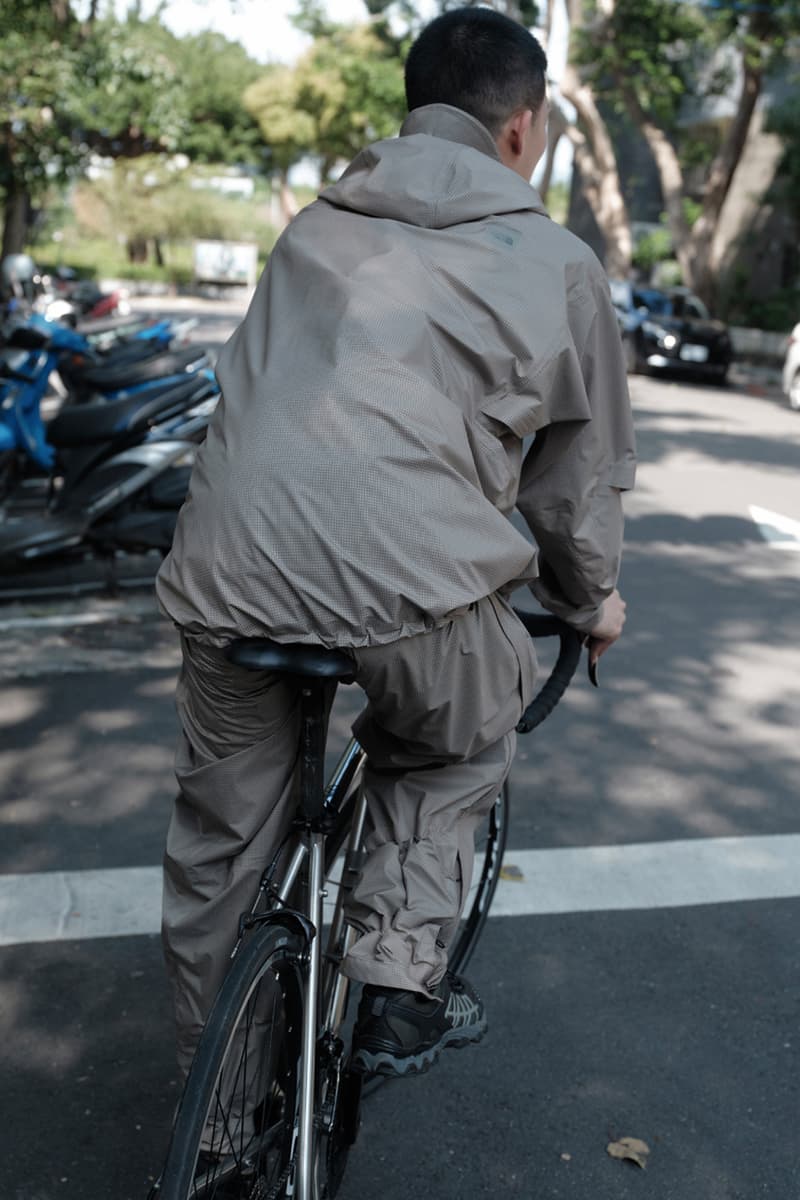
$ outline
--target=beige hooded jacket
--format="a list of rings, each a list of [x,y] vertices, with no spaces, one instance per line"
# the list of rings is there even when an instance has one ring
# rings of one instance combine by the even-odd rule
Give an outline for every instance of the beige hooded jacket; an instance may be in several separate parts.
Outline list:
[[[494,140],[479,122],[457,109],[437,104],[411,113],[399,136],[360,153],[340,180],[293,220],[271,255],[246,317],[223,350],[216,368],[223,396],[198,457],[172,548],[156,583],[162,609],[178,624],[213,643],[244,635],[343,646],[379,644],[428,630],[483,596],[528,582],[542,604],[586,631],[617,580],[622,537],[621,490],[634,484],[634,438],[619,337],[604,272],[589,248],[548,218],[534,189],[499,160]],[[508,519],[516,504],[534,535],[540,554]],[[536,435],[524,456],[523,439]]]

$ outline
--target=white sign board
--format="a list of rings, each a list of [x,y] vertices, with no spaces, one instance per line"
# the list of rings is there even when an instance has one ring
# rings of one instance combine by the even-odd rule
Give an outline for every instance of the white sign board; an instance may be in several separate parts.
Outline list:
[[[194,246],[194,275],[198,282],[225,284],[255,285],[257,274],[258,246],[252,243],[213,241],[195,241]]]

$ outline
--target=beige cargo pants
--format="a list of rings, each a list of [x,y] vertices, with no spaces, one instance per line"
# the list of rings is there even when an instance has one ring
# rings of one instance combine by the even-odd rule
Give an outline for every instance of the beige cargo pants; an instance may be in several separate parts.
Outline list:
[[[355,980],[425,992],[436,986],[446,969],[446,945],[457,923],[471,879],[474,830],[493,802],[510,767],[515,743],[514,727],[533,690],[535,658],[530,638],[506,602],[495,596],[479,601],[442,628],[384,646],[353,650],[357,680],[369,702],[353,729],[370,756],[364,782],[368,804],[366,857],[350,915],[360,934],[342,969]],[[187,1071],[199,1035],[226,970],[240,914],[250,908],[264,867],[290,827],[299,720],[297,686],[281,676],[235,668],[220,650],[183,637],[183,664],[176,696],[181,728],[175,766],[180,787],[168,833],[164,865],[163,944],[175,1003],[180,1067]]]

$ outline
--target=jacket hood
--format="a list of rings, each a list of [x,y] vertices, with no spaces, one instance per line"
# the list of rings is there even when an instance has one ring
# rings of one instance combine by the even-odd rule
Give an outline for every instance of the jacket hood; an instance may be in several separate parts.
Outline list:
[[[437,104],[414,110],[403,124],[399,137],[378,142],[359,153],[337,183],[323,191],[320,197],[333,205],[369,216],[391,219],[422,227],[439,229],[486,217],[521,211],[547,213],[536,190],[500,160],[494,140],[486,128],[469,114],[450,106]]]

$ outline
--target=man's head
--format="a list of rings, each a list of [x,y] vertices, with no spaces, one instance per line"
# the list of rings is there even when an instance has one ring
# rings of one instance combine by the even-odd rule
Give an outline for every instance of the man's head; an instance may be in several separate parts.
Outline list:
[[[418,37],[411,49],[405,67],[406,94],[409,111],[429,104],[442,103],[461,109],[479,120],[492,134],[503,162],[528,179],[546,146],[546,57],[540,43],[520,23],[484,6],[455,9],[433,20]]]

